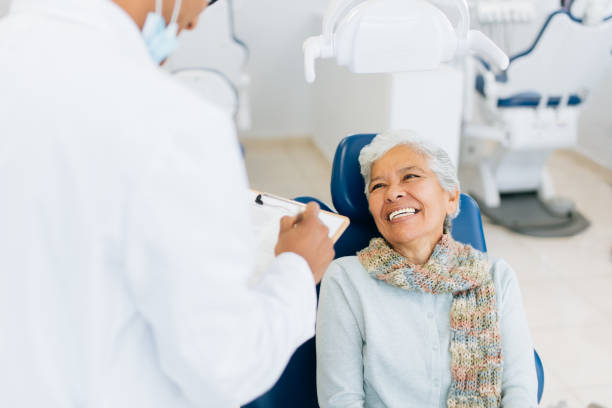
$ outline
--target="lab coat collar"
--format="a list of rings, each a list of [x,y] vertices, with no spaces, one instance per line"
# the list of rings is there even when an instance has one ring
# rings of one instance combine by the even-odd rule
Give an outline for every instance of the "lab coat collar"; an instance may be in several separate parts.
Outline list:
[[[74,21],[105,32],[109,40],[114,43],[122,56],[138,59],[140,63],[147,63],[156,65],[150,57],[140,29],[128,14],[111,0],[14,0],[10,9],[10,14],[29,13],[41,14]]]

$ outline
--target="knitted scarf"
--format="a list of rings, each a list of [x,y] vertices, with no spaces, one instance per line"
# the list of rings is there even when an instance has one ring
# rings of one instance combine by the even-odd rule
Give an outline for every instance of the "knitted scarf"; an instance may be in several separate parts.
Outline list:
[[[409,263],[407,259],[392,249],[383,238],[373,238],[368,247],[357,253],[358,258],[368,273],[375,278],[402,289],[437,294],[451,293],[453,297],[450,313],[451,340],[450,344],[451,362],[451,387],[447,399],[447,408],[464,408],[499,407],[501,402],[502,354],[500,331],[497,313],[495,288],[489,272],[490,264],[485,254],[469,246],[454,241],[448,234],[444,234],[435,247],[428,261],[422,266]]]

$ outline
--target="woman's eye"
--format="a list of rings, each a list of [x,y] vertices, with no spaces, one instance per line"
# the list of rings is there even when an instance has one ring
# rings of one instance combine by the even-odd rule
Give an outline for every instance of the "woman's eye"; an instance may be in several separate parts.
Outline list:
[[[415,174],[406,174],[403,178],[403,180],[408,180],[414,178],[418,178],[419,176]]]
[[[375,190],[384,186],[384,184],[380,183],[373,185],[370,190],[371,192]]]

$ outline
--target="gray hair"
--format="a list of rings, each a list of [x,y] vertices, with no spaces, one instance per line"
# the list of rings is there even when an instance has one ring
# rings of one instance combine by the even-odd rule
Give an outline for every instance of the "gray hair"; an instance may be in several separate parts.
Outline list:
[[[359,158],[361,173],[365,182],[365,194],[369,199],[369,186],[371,179],[371,168],[375,161],[382,157],[390,150],[399,145],[406,145],[415,151],[426,156],[430,168],[436,176],[441,187],[446,191],[452,194],[456,191],[460,192],[460,184],[457,175],[457,171],[447,152],[441,148],[430,142],[420,138],[415,131],[409,130],[396,130],[394,131],[388,131],[377,135],[370,144],[366,145],[361,151]],[[460,209],[458,204],[456,211],[452,214],[447,215],[444,222],[444,230],[450,232],[452,224],[452,219],[456,218],[459,213]]]

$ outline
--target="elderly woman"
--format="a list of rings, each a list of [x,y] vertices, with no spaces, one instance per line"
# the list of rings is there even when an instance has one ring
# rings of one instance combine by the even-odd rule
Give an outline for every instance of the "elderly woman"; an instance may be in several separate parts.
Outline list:
[[[492,259],[470,246],[454,241],[450,234],[451,221],[459,212],[459,186],[455,169],[446,152],[416,138],[412,132],[402,131],[378,135],[361,153],[359,158],[371,214],[382,237],[372,239],[368,247],[353,256],[341,258],[332,263],[322,282],[317,321],[317,383],[319,404],[323,407],[508,407],[525,408],[536,407],[537,382],[532,346],[516,276],[505,261]]]

